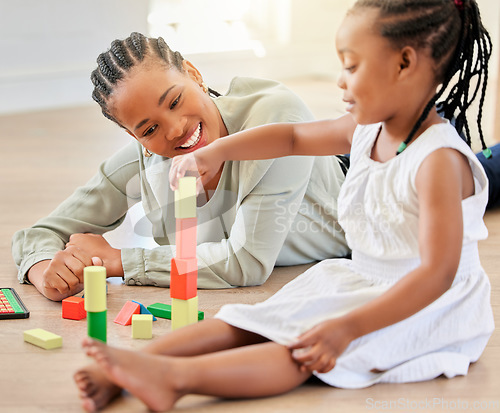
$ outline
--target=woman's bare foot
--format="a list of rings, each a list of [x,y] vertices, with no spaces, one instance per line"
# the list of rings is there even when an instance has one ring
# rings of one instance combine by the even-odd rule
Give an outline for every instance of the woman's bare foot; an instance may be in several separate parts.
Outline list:
[[[97,364],[93,364],[77,371],[74,375],[75,382],[80,392],[80,397],[82,402],[82,406],[85,411],[94,412],[101,409],[107,405],[121,393],[121,388],[117,386],[106,377]]]
[[[161,356],[109,347],[101,342],[87,338],[82,342],[87,355],[93,357],[101,369],[102,373],[114,384],[125,389],[145,403],[150,410],[157,411],[163,411],[171,409],[177,400],[183,395],[172,380],[182,376],[182,370],[176,368],[176,364],[172,358],[165,356]]]

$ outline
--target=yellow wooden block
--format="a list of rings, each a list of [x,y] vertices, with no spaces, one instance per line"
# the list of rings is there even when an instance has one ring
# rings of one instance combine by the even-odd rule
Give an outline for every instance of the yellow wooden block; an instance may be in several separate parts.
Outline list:
[[[62,347],[62,337],[60,336],[40,328],[35,329],[27,330],[23,332],[24,341],[35,345],[48,350],[57,348]]]
[[[196,323],[198,320],[198,296],[192,298],[187,300],[178,299],[172,298],[172,330],[174,330],[187,325]]]
[[[196,217],[196,178],[190,176],[179,179],[178,188],[174,193],[175,197],[175,218],[191,218]]]
[[[105,267],[99,266],[89,266],[84,268],[84,304],[86,312],[101,312],[106,310],[106,271]]]
[[[133,314],[132,317],[132,338],[139,339],[152,339],[152,330],[153,318],[152,314]]]

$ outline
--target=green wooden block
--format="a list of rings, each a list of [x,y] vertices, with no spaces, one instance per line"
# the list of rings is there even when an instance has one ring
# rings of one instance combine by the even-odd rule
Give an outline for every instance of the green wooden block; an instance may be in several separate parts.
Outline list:
[[[162,318],[171,319],[171,305],[160,303],[156,303],[147,307],[147,311],[148,309],[154,316]]]
[[[57,348],[62,347],[62,337],[60,336],[40,328],[35,329],[27,330],[23,332],[24,341],[37,346],[48,350]]]
[[[107,321],[106,319],[107,315],[107,311],[103,311],[99,312],[87,312],[87,326],[88,336],[92,338],[97,339],[103,342],[107,342]]]
[[[171,305],[162,303],[156,303],[147,307],[147,308],[154,316],[162,318],[171,319],[171,314],[172,310]],[[204,318],[204,312],[202,311],[198,311],[198,320],[203,320]]]

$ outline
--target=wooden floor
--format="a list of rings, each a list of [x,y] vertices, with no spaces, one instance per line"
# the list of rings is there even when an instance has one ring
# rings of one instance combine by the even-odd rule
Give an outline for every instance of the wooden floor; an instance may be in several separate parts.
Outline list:
[[[30,318],[22,320],[0,320],[0,412],[10,413],[59,412],[80,412],[78,394],[71,377],[75,370],[88,363],[80,348],[81,339],[86,335],[86,322],[61,319],[61,305],[41,297],[32,286],[18,284],[10,250],[10,240],[14,231],[33,224],[35,220],[47,214],[77,186],[91,177],[99,163],[129,140],[129,136],[101,116],[97,107],[85,107],[0,117],[0,187],[2,192],[0,206],[0,288],[14,287],[30,310]],[[363,390],[344,390],[331,388],[320,383],[309,383],[283,396],[256,400],[222,401],[209,397],[189,396],[181,400],[176,411],[221,413],[228,412],[304,412],[429,411],[458,411],[463,410],[500,411],[500,333],[497,327],[480,361],[470,368],[469,376],[403,385],[377,385]],[[169,290],[152,287],[130,287],[111,282],[108,291],[108,342],[116,346],[139,349],[146,341],[132,339],[130,328],[111,323],[126,300],[133,299],[147,305],[156,302],[169,302]],[[223,304],[238,302],[251,303],[263,300],[308,266],[277,269],[264,286],[220,291],[199,291],[199,306],[211,318]],[[493,289],[492,300],[496,324],[500,325],[500,211],[486,213],[486,221],[491,236],[480,245],[482,263],[490,277]],[[23,330],[42,328],[63,336],[63,348],[47,351],[23,342]],[[146,412],[145,407],[131,395],[125,395],[105,410],[111,412]],[[308,103],[315,103],[318,116],[322,117],[329,113],[328,102],[317,100],[314,94],[307,96]],[[323,94],[324,86],[320,82],[311,84],[297,83],[298,94],[307,90]],[[170,321],[159,319],[154,325],[154,337],[170,331]]]

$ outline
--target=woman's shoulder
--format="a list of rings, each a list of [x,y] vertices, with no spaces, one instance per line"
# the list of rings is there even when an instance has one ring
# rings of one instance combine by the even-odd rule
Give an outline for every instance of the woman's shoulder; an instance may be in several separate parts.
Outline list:
[[[254,93],[294,93],[289,88],[279,81],[263,78],[249,77],[240,76],[232,78],[226,96],[247,96]]]
[[[103,162],[101,168],[102,172],[109,176],[113,175],[121,171],[130,170],[136,174],[139,167],[139,159],[141,155],[141,151],[140,144],[135,140],[128,143]]]
[[[286,122],[299,122],[313,120],[313,115],[301,98],[282,83],[272,80],[247,77],[236,77],[232,81],[228,91],[225,95],[219,97],[214,100],[230,133],[269,123]]]

